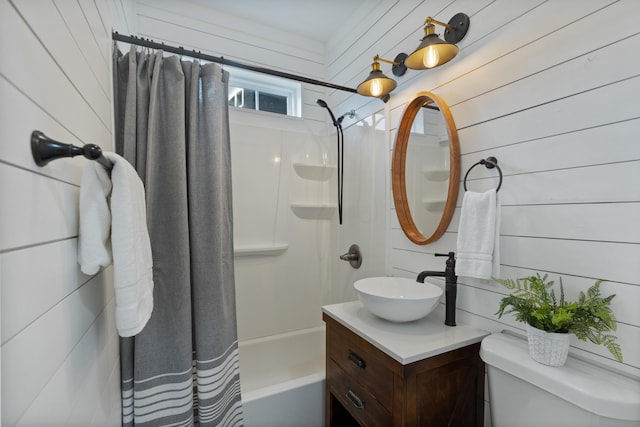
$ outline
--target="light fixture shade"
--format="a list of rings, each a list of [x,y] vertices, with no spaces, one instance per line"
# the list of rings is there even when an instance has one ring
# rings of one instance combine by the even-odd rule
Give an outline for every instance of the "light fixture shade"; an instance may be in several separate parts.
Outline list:
[[[437,34],[427,34],[422,40],[417,49],[406,58],[404,63],[407,68],[411,69],[420,70],[433,68],[442,65],[455,57],[460,49],[454,44],[448,43],[439,38]]]
[[[375,62],[372,65],[372,70],[366,80],[359,84],[356,90],[360,95],[381,98],[383,98],[396,88],[397,84],[396,81],[384,75],[379,68],[379,63]]]

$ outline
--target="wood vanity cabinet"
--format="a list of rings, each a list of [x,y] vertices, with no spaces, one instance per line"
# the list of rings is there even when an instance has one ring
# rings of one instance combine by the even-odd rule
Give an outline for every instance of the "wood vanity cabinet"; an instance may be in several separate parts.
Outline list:
[[[326,383],[325,418],[326,426],[345,427],[351,426],[372,427],[402,426],[406,427],[423,426],[441,427],[445,426],[482,427],[484,423],[484,365],[479,356],[480,342],[404,365],[400,363],[324,313],[323,318],[326,323]]]

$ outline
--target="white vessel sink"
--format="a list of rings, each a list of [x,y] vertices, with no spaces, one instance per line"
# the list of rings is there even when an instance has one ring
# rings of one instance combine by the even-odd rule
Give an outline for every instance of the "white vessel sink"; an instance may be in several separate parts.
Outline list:
[[[412,279],[393,277],[373,277],[358,280],[354,284],[358,297],[366,309],[377,316],[393,322],[407,322],[421,319],[433,311],[438,304],[443,293],[442,289],[438,286],[430,283],[419,283]]]

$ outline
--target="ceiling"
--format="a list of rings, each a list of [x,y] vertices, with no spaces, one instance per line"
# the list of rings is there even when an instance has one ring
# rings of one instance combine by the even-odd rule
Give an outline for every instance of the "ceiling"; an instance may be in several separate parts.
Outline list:
[[[367,0],[187,0],[193,3],[208,7],[268,26],[278,28],[284,31],[304,36],[311,39],[323,42],[327,42],[336,31],[362,7],[367,4],[374,7],[380,0],[375,1]]]

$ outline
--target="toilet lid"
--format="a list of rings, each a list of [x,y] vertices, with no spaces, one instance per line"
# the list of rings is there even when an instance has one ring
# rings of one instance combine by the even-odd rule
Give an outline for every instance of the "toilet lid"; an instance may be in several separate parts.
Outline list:
[[[536,362],[529,356],[527,341],[519,338],[501,333],[496,333],[484,338],[481,345],[480,356],[485,363],[530,383],[559,397],[585,410],[600,416],[621,420],[640,421],[640,382],[587,362],[569,356],[566,365],[559,367],[551,367]]]

